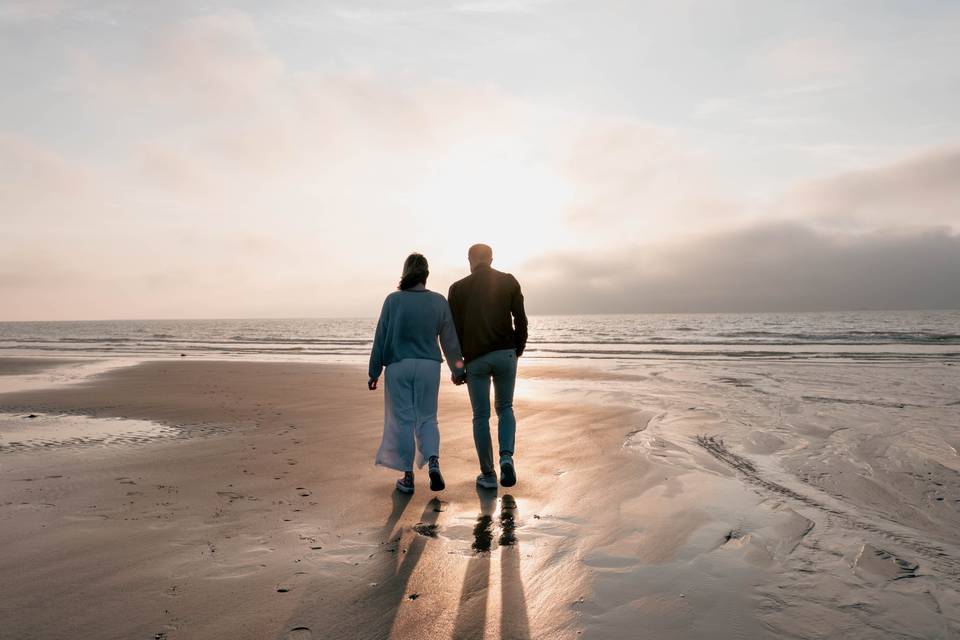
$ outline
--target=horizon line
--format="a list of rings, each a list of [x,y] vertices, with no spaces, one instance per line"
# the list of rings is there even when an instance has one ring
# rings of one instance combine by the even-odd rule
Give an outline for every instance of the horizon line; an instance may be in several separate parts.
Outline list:
[[[960,307],[952,308],[899,308],[818,309],[747,311],[659,311],[609,312],[527,313],[531,317],[588,316],[695,315],[760,315],[793,314],[846,313],[892,313],[915,312],[953,312],[960,311]],[[235,321],[294,320],[376,320],[376,315],[344,315],[340,316],[294,316],[178,317],[99,318],[52,319],[10,320],[0,319],[1,324],[31,323],[69,323],[92,322],[166,322],[189,321]]]

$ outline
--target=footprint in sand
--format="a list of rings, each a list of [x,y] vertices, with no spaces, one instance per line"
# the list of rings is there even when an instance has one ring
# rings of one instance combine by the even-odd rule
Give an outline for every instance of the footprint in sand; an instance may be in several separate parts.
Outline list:
[[[313,638],[311,630],[307,627],[299,626],[292,629],[284,636],[284,640],[310,640]]]
[[[293,574],[286,580],[278,584],[275,590],[278,593],[288,593],[293,590],[304,580],[304,576],[309,575],[304,571],[298,571]]]

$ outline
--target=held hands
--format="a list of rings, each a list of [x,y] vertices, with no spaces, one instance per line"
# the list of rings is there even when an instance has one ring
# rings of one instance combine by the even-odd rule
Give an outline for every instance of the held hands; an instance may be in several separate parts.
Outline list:
[[[368,389],[371,391],[375,391],[378,387],[378,378],[370,378],[368,381]]]
[[[465,362],[461,359],[459,359],[455,362],[455,366],[458,371],[451,374],[451,382],[456,386],[460,386],[466,382]]]

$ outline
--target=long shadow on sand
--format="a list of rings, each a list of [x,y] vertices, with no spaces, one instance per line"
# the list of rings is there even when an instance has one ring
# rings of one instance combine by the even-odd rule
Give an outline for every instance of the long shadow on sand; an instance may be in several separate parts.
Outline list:
[[[411,501],[411,495],[393,491],[391,495],[391,510],[375,538],[381,550],[367,574],[353,587],[348,580],[343,585],[353,593],[347,598],[328,598],[326,592],[330,587],[329,578],[319,579],[305,591],[301,604],[291,615],[286,626],[289,631],[280,637],[284,640],[306,640],[326,637],[378,639],[389,636],[399,609],[407,596],[406,591],[409,580],[424,551],[426,538],[417,535],[405,550],[402,545],[402,530],[398,531],[397,526]],[[423,513],[423,524],[428,527],[436,522],[440,506],[438,500],[428,502]],[[353,559],[348,556],[347,562],[327,567],[326,571],[341,575]]]
[[[398,491],[393,491],[392,496],[392,510],[387,519],[382,529],[379,538],[387,540],[413,497],[412,494],[405,494]]]
[[[393,602],[383,603],[386,614],[383,619],[383,629],[388,631],[392,628],[401,605],[405,599],[415,599],[419,595],[406,593],[409,581],[425,550],[428,540],[435,536],[436,525],[441,509],[440,499],[434,498],[426,504],[419,523],[415,527],[418,533],[403,554],[403,558],[393,576],[388,579],[385,590],[393,596]]]
[[[470,558],[464,577],[452,639],[484,637],[491,568],[491,555],[495,534],[496,491],[477,488],[481,509],[474,528],[474,540],[471,546],[476,554]],[[512,496],[504,495],[499,521],[501,533],[498,543],[501,548],[501,637],[519,640],[529,640],[530,636],[525,596],[520,569],[520,559],[515,530],[516,503]]]

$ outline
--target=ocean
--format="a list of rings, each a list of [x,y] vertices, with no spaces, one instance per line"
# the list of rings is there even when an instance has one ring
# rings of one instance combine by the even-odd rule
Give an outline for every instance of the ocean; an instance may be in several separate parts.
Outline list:
[[[960,357],[960,310],[868,312],[531,316],[528,356],[539,359],[560,359],[564,358],[618,360],[677,358],[722,358],[804,359],[817,358],[892,359],[911,358],[942,359]],[[361,359],[368,354],[376,321],[372,318],[326,319],[133,320],[57,322],[0,322],[0,355],[133,356],[160,357],[197,356],[247,359],[345,361]]]

